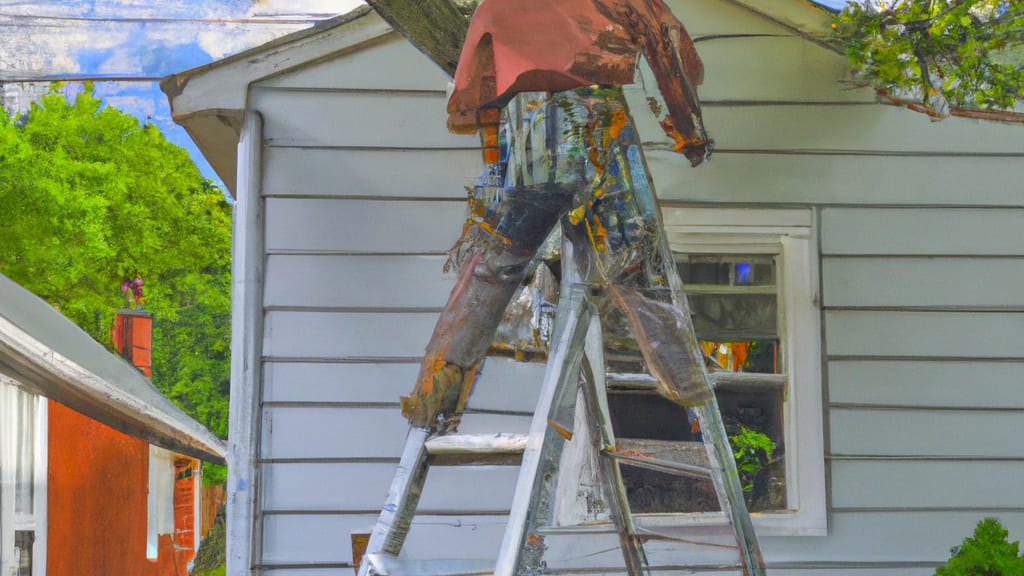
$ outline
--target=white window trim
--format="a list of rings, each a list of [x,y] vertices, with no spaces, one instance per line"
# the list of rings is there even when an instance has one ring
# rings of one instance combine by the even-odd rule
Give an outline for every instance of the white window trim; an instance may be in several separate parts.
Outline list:
[[[779,255],[779,294],[783,308],[782,329],[787,344],[785,348],[787,372],[791,377],[784,409],[787,445],[787,501],[796,504],[792,511],[751,513],[756,532],[761,536],[823,536],[827,534],[827,520],[824,458],[818,260],[813,210],[807,209],[747,209],[691,207],[663,207],[666,231],[673,252],[694,253],[770,253]],[[719,513],[638,515],[638,524],[649,527],[680,526],[699,526],[722,524],[726,521],[720,512]]]
[[[13,511],[14,487],[14,472],[11,464],[16,450],[15,439],[14,418],[9,417],[14,405],[14,394],[26,394],[17,383],[4,375],[0,375],[0,532],[0,573],[6,574],[14,562],[14,531],[29,529],[35,532],[33,551],[33,576],[46,576],[47,538],[47,483],[46,479],[48,464],[48,402],[46,398],[37,396],[37,405],[34,456],[34,510],[30,518],[16,517]]]
[[[158,560],[159,552],[159,535],[174,535],[174,482],[175,472],[173,460],[174,454],[170,451],[150,444],[149,448],[148,471],[147,513],[147,543],[146,558],[150,560]]]
[[[693,254],[778,254],[777,281],[781,309],[780,334],[784,339],[785,370],[789,377],[783,411],[786,437],[787,502],[791,510],[752,513],[751,517],[758,536],[827,536],[827,521],[822,401],[820,306],[815,216],[811,209],[746,209],[662,206],[667,237],[673,252]],[[610,530],[610,524],[589,516],[578,502],[586,496],[579,479],[592,473],[593,463],[589,451],[578,447],[588,445],[584,437],[584,442],[572,443],[563,451],[554,514],[554,525],[545,530],[550,533],[575,534]],[[727,544],[727,518],[720,512],[634,514],[635,525],[642,532]],[[577,405],[577,418],[583,417]]]

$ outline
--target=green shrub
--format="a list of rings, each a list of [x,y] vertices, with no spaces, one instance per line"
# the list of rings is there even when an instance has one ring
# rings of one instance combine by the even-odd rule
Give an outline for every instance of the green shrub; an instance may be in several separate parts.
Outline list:
[[[951,549],[951,557],[947,565],[938,567],[934,576],[1024,576],[1024,558],[1019,557],[1019,542],[1008,542],[1008,533],[996,518],[986,518],[979,522],[972,537],[966,538],[962,544]]]

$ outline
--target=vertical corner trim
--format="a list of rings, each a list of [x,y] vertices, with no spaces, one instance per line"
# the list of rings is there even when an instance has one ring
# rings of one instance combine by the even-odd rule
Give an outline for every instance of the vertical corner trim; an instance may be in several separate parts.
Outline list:
[[[231,374],[229,420],[227,506],[227,573],[232,576],[249,576],[257,573],[254,567],[260,565],[261,531],[258,525],[259,483],[258,459],[260,439],[260,409],[262,393],[261,363],[263,322],[262,305],[264,226],[263,202],[261,197],[263,122],[260,113],[246,109],[238,147],[237,182],[237,197],[233,212],[231,304],[232,311]]]

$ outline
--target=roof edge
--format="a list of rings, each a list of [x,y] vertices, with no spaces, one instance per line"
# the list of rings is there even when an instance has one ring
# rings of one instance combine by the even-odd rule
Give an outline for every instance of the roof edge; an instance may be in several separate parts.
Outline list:
[[[0,366],[5,374],[30,391],[50,398],[109,426],[157,445],[215,462],[222,462],[226,454],[225,444],[202,425],[187,415],[156,389],[148,378],[120,357],[112,353],[44,301],[5,276],[0,275],[0,294],[5,305],[0,311]]]
[[[224,67],[237,62],[246,60],[258,54],[315,36],[327,31],[359,19],[375,11],[367,5],[362,5],[342,15],[318,22],[311,27],[289,34],[280,37],[260,45],[200,66],[166,76],[160,80],[160,88],[172,103],[172,109],[174,99],[183,93],[188,83],[191,79],[216,69]]]
[[[828,7],[811,0],[791,0],[784,2],[777,0],[723,0],[729,3],[755,14],[789,30],[795,35],[829,50],[836,52],[842,52],[841,48],[828,40],[831,30],[831,19],[835,11]]]

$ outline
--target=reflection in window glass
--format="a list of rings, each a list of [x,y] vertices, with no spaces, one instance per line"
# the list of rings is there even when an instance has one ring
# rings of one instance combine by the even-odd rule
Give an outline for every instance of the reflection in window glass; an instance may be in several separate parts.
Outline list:
[[[35,461],[34,457],[37,402],[37,397],[17,390],[15,394],[16,446],[15,461],[14,465],[15,481],[14,508],[16,513],[30,515],[34,513],[34,473]]]
[[[28,530],[15,531],[14,544],[15,561],[14,572],[15,576],[31,576],[33,568],[33,547],[35,540],[35,532]]]

